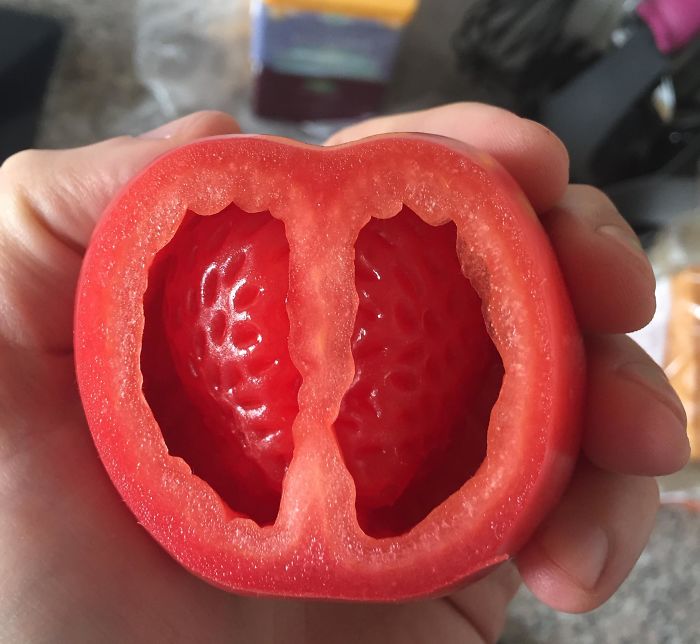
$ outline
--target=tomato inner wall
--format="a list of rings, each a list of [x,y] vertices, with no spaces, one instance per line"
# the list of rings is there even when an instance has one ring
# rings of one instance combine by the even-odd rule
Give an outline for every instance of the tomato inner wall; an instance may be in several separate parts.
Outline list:
[[[333,431],[357,489],[356,514],[363,530],[373,536],[389,536],[407,531],[468,480],[484,460],[490,411],[500,390],[503,365],[485,329],[479,298],[461,271],[455,249],[456,230],[452,223],[432,228],[407,208],[389,220],[373,220],[361,230],[355,249],[355,280],[360,302],[351,341],[356,377],[342,401]],[[291,363],[288,346],[289,322],[286,311],[289,269],[289,248],[282,223],[267,213],[245,213],[232,204],[219,214],[205,218],[189,212],[173,240],[155,257],[144,302],[145,322],[141,362],[145,393],[171,454],[180,457],[226,501],[234,516],[247,516],[263,526],[273,523],[279,510],[282,481],[293,452],[291,425],[296,414],[300,376]],[[306,321],[313,333],[313,319]]]
[[[361,528],[372,536],[391,536],[406,532],[466,482],[475,473],[485,458],[489,416],[501,386],[503,371],[501,359],[486,331],[480,298],[462,272],[456,252],[456,226],[452,223],[431,227],[405,206],[396,216],[386,220],[372,219],[360,232],[355,249],[355,281],[359,302],[352,339],[355,377],[343,399],[335,426],[336,436],[357,490],[356,509]]]
[[[282,482],[293,451],[291,426],[298,413],[297,394],[302,380],[288,353],[289,322],[286,309],[289,275],[289,248],[282,223],[267,213],[244,213],[233,204],[220,213],[206,218],[189,212],[173,239],[158,255],[150,271],[145,301],[145,326],[141,361],[145,393],[171,454],[183,458],[195,473],[215,490],[235,514],[248,516],[263,526],[273,523],[279,511]]]

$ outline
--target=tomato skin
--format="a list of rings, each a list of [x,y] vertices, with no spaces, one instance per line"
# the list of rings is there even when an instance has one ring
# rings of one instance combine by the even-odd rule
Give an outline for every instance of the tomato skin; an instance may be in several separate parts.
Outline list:
[[[571,474],[578,453],[585,362],[581,339],[553,251],[530,205],[509,175],[489,157],[456,141],[424,135],[385,135],[333,148],[319,148],[274,138],[233,135],[196,142],[163,156],[127,185],[104,213],[85,257],[77,294],[75,326],[76,368],[86,416],[101,458],[117,490],[141,523],[170,554],[193,573],[224,589],[251,594],[381,601],[438,595],[516,554],[558,500]],[[358,301],[353,289],[352,241],[370,216],[389,217],[400,211],[403,203],[430,223],[456,221],[462,263],[485,304],[493,338],[507,371],[490,423],[486,460],[472,479],[407,534],[383,539],[372,539],[360,530],[354,511],[354,483],[344,467],[330,428],[354,372],[348,342]],[[267,210],[284,221],[295,265],[290,274],[290,351],[305,381],[300,392],[300,414],[294,429],[295,453],[285,482],[278,520],[264,529],[232,512],[203,480],[193,476],[186,462],[171,456],[143,394],[139,357],[144,324],[143,301],[150,266],[156,253],[171,239],[188,208],[203,216],[219,212],[232,202],[249,212]],[[331,313],[334,325],[321,344],[308,340],[304,322],[326,320]],[[325,276],[323,298],[308,275],[312,248],[327,251],[314,258],[314,269]]]

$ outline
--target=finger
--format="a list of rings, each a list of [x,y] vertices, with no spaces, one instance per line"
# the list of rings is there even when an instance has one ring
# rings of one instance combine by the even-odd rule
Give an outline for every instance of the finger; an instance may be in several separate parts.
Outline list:
[[[58,352],[70,351],[74,290],[81,262],[82,252],[101,213],[118,190],[134,175],[158,156],[179,145],[206,136],[238,132],[238,126],[230,116],[216,112],[200,112],[170,123],[141,137],[120,137],[82,148],[60,151],[24,151],[9,158],[0,169],[0,337],[7,342],[25,347]]]
[[[497,567],[494,571],[475,583],[471,584],[443,599],[449,605],[464,617],[467,622],[471,623],[484,642],[496,642],[504,627],[507,608],[521,584],[521,578],[516,567],[509,561]]]
[[[119,137],[76,149],[51,151],[45,150],[26,150],[10,157],[0,168],[0,190],[4,198],[2,210],[5,214],[14,207],[21,224],[34,220],[58,238],[77,248],[85,247],[98,217],[115,194],[127,181],[158,156],[182,144],[207,136],[235,133],[240,131],[235,119],[223,113],[206,111],[192,114],[164,125],[138,137]]]
[[[632,331],[642,327],[651,319],[655,309],[654,276],[649,262],[635,234],[606,195],[593,186],[569,186],[561,202],[540,217],[549,235],[560,264],[580,325],[586,331],[602,333],[616,333]]]
[[[398,604],[305,603],[303,641],[311,644],[331,642],[335,644],[361,642],[368,644],[394,642],[487,643],[496,642],[502,630],[507,606],[520,584],[520,577],[512,563],[505,563],[488,576],[448,597]]]
[[[326,142],[331,146],[370,136],[388,132],[421,132],[445,136],[465,142],[491,154],[504,166],[519,184],[536,210],[541,212],[550,208],[561,198],[568,182],[569,159],[565,147],[555,135],[542,125],[497,107],[476,103],[457,103],[426,110],[375,118],[351,126],[339,131]]]
[[[682,404],[660,367],[632,340],[625,336],[599,336],[587,338],[588,371],[588,399],[585,412],[583,446],[584,454],[598,467],[619,473],[637,475],[661,475],[673,473],[685,465],[689,457],[690,449],[686,431],[686,417]]]
[[[651,533],[658,504],[658,489],[654,479],[628,476],[606,472],[582,461],[575,474],[572,483],[561,503],[517,558],[517,565],[525,583],[532,593],[554,609],[567,612],[585,612],[598,607],[608,599],[627,577],[641,553]]]

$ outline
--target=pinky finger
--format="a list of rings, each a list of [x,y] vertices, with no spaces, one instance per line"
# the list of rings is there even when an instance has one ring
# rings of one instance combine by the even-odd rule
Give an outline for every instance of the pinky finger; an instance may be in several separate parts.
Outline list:
[[[524,582],[535,596],[551,607],[564,612],[584,612],[594,609],[606,601],[625,580],[641,553],[651,533],[658,504],[658,489],[654,479],[605,472],[584,461],[580,463],[570,487],[559,506],[520,554],[517,563]]]

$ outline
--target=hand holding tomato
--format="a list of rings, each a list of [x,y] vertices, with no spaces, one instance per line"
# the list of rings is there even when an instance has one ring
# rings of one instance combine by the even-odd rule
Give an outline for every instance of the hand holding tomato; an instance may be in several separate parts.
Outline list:
[[[0,601],[0,623],[6,624],[8,638],[27,642],[51,636],[76,641],[110,635],[116,639],[206,641],[269,641],[281,631],[286,641],[405,641],[404,633],[423,634],[425,641],[494,640],[501,627],[506,606],[519,582],[513,564],[506,564],[487,577],[445,599],[427,600],[412,606],[335,605],[240,598],[210,588],[178,567],[140,530],[118,499],[100,466],[86,430],[74,382],[71,329],[74,292],[82,255],[97,217],[121,185],[155,157],[195,138],[237,131],[234,123],[224,115],[206,113],[184,118],[142,139],[116,139],[73,151],[23,153],[9,160],[0,172],[1,246],[3,297],[0,320],[2,363],[2,524],[0,550],[8,590]],[[653,310],[653,274],[633,234],[601,193],[589,187],[566,187],[567,158],[559,142],[544,128],[497,109],[479,105],[454,105],[418,113],[372,120],[337,134],[333,144],[386,131],[420,131],[449,136],[488,151],[508,169],[540,214],[557,255],[586,343],[589,371],[582,458],[564,499],[516,559],[520,575],[539,599],[560,610],[586,611],[604,602],[626,576],[649,535],[658,497],[652,477],[681,467],[688,452],[682,409],[660,370],[622,333],[644,325]]]

